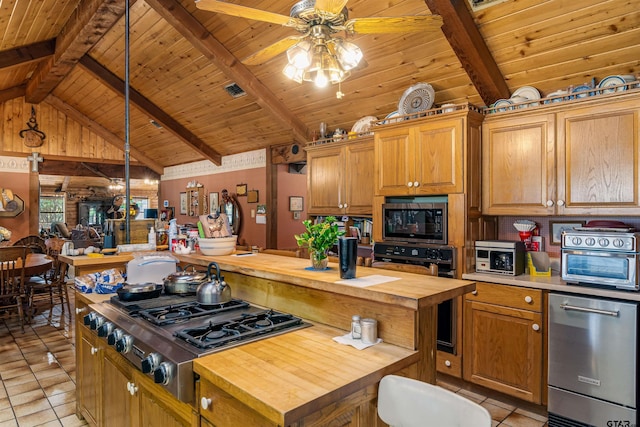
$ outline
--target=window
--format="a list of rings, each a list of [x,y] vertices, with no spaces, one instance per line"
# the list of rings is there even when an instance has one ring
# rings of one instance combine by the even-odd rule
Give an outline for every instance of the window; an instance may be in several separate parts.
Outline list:
[[[52,223],[57,222],[66,223],[65,214],[65,196],[40,196],[39,205],[39,228],[41,229],[50,230]]]
[[[138,208],[139,208],[138,213],[135,218],[136,219],[144,219],[144,211],[149,208],[149,202],[148,198],[144,197],[132,197],[132,202],[136,204],[137,204]]]

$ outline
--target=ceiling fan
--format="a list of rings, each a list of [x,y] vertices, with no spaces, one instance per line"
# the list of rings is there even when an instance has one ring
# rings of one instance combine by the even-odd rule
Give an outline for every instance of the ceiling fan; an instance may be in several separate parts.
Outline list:
[[[347,0],[300,0],[292,6],[289,16],[248,7],[219,0],[195,0],[197,8],[218,13],[277,24],[295,29],[302,35],[287,37],[253,54],[242,61],[245,65],[259,65],[287,50],[288,63],[283,72],[294,81],[314,81],[319,87],[330,83],[339,83],[349,76],[349,71],[358,65],[363,55],[358,47],[334,34],[344,31],[347,35],[360,34],[421,32],[437,31],[442,25],[442,17],[434,15],[387,17],[348,18]]]

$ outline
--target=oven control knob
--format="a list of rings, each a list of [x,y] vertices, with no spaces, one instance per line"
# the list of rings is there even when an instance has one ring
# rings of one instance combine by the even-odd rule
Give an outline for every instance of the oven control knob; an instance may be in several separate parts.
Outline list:
[[[174,365],[167,362],[162,362],[154,372],[154,382],[159,384],[168,385],[173,378],[174,374]]]
[[[613,240],[613,246],[617,248],[623,248],[624,246],[624,241],[621,239],[616,238],[616,239]]]
[[[87,326],[89,326],[94,318],[97,316],[96,313],[92,312],[83,317],[83,324]]]
[[[133,343],[133,339],[134,338],[129,335],[123,335],[120,339],[116,341],[115,346],[116,351],[117,351],[124,354],[130,351],[132,347]]]
[[[96,315],[90,322],[90,329],[95,330],[96,330],[101,326],[103,325],[105,321],[104,317]]]
[[[585,245],[590,246],[594,246],[596,242],[596,241],[593,237],[589,237],[585,239]]]
[[[605,238],[600,238],[598,241],[600,247],[605,248],[609,246],[609,240]]]
[[[158,353],[151,353],[141,361],[141,368],[142,372],[146,374],[154,371],[158,367],[160,363],[161,357]]]
[[[102,325],[98,327],[97,332],[98,336],[101,337],[107,337],[114,330],[115,326],[112,322],[106,322],[102,324]]]
[[[118,340],[121,339],[124,334],[123,330],[121,329],[115,329],[115,330],[108,334],[107,337],[107,343],[110,345],[115,345]]]
[[[574,237],[571,239],[571,243],[576,246],[581,244],[582,243],[582,239],[579,237]]]

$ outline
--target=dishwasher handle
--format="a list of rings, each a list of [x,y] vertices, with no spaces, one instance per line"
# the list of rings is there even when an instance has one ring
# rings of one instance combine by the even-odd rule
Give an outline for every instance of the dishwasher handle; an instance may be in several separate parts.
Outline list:
[[[560,304],[560,308],[564,310],[571,311],[576,311],[590,313],[606,315],[614,317],[619,317],[619,311],[604,310],[592,308],[576,306],[564,303]]]

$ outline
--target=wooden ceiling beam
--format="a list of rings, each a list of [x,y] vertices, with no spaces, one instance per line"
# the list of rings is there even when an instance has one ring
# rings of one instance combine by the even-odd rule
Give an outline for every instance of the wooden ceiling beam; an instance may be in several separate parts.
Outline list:
[[[11,100],[24,95],[26,90],[26,85],[16,86],[0,91],[0,103]]]
[[[510,97],[510,91],[503,76],[477,27],[467,6],[467,0],[425,0],[426,5],[432,13],[439,15],[443,18],[442,30],[448,41],[485,104],[489,105],[499,99]]]
[[[56,41],[55,52],[51,58],[40,63],[36,71],[27,84],[26,101],[35,104],[40,103],[69,73],[77,63],[112,27],[125,13],[128,1],[120,0],[82,0],[62,29]],[[128,0],[131,5],[136,0]]]
[[[76,177],[76,176],[95,177],[102,177],[107,176],[111,178],[117,178],[124,179],[125,171],[124,164],[93,163],[81,161],[71,161],[51,159],[47,157],[39,166],[39,173],[42,175],[50,175]],[[130,179],[159,179],[160,175],[144,166],[138,165],[130,165],[129,172]],[[83,165],[83,163],[89,166],[93,171]]]
[[[191,148],[218,166],[221,165],[221,160],[222,156],[215,150],[183,126],[177,121],[134,89],[130,87],[129,94],[130,102],[143,112],[161,124],[165,129],[184,142]],[[79,62],[87,71],[112,90],[124,98],[125,82],[105,68],[87,54]]]
[[[7,50],[0,52],[0,68],[6,68],[42,59],[53,55],[55,50],[55,39],[51,39]]]
[[[53,95],[49,95],[44,101],[66,115],[105,140],[106,142],[123,151],[125,143],[122,139],[63,101],[59,98]],[[159,164],[134,147],[130,147],[130,152],[133,157],[147,166],[156,173],[160,175],[164,172],[163,166]]]
[[[305,124],[296,116],[237,58],[221,43],[195,18],[176,0],[145,0],[145,2],[157,12],[197,49],[210,60],[230,79],[238,84],[245,92],[253,97],[258,105],[277,120],[292,131],[294,139],[301,143],[308,142],[310,133]]]

